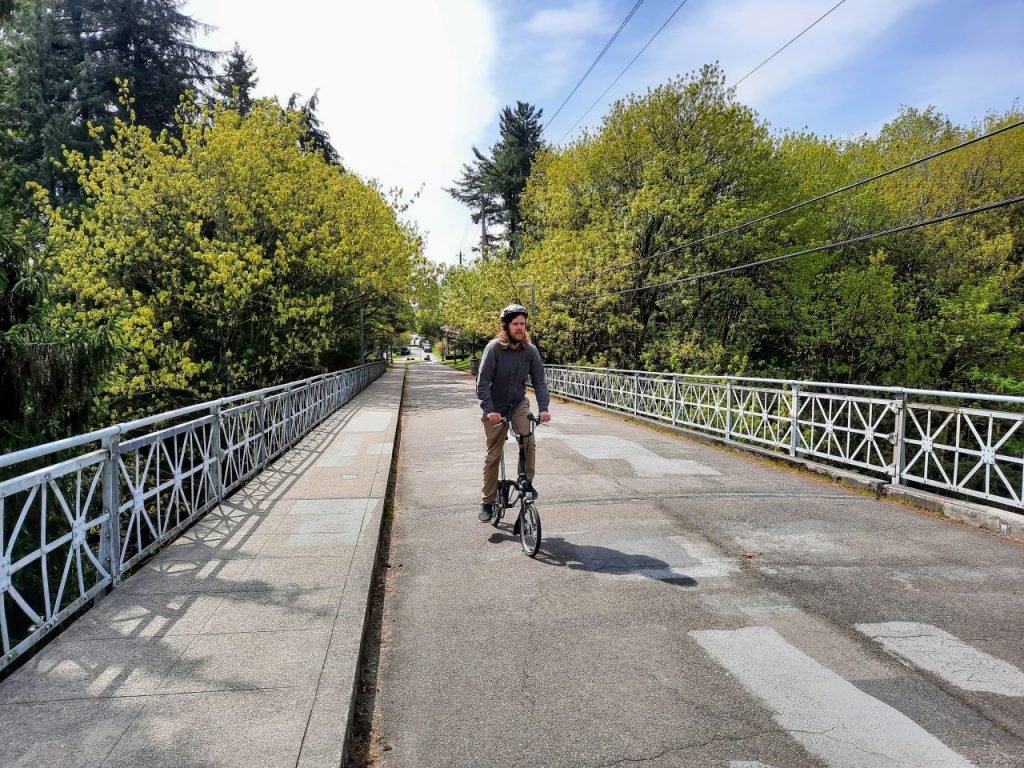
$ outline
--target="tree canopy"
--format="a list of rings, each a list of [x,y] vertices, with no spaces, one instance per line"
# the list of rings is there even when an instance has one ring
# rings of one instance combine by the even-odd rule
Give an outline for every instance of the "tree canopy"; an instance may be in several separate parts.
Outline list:
[[[112,146],[95,159],[73,152],[67,162],[86,190],[85,206],[44,205],[55,263],[56,317],[85,325],[113,318],[126,352],[105,386],[118,417],[283,381],[352,363],[358,336],[357,320],[360,306],[402,303],[418,258],[421,244],[375,187],[325,161],[319,151],[303,149],[301,140],[307,127],[300,115],[268,101],[257,102],[247,116],[223,107],[182,111],[176,134],[153,131],[134,122],[115,122]]]
[[[773,133],[753,110],[739,102],[718,68],[710,66],[614,104],[598,127],[568,146],[540,151],[521,199],[521,257],[500,269],[486,260],[447,273],[442,300],[447,324],[482,330],[487,317],[529,283],[536,287],[539,311],[530,323],[549,360],[694,373],[764,375],[817,380],[1024,392],[1024,308],[1021,299],[1024,207],[1016,206],[771,264],[698,279],[692,277],[907,224],[1017,195],[1024,172],[1024,131],[1012,131],[854,190],[733,231],[727,230],[1022,118],[1016,107],[969,126],[957,126],[935,110],[904,109],[876,135],[841,141],[804,132]]]
[[[0,37],[0,135],[4,136],[3,154],[10,161],[4,183],[8,194],[22,189],[24,181],[34,181],[62,200],[78,195],[76,180],[59,167],[65,148],[90,156],[99,151],[98,133],[90,133],[89,125],[110,129],[116,118],[125,119],[124,110],[118,99],[118,81],[133,84],[135,120],[154,129],[174,127],[174,114],[183,91],[200,89],[211,76],[214,54],[191,42],[202,25],[181,11],[182,0],[21,0]]]

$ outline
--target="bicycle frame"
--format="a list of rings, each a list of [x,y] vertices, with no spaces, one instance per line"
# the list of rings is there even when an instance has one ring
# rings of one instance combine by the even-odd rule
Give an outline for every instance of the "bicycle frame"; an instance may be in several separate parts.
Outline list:
[[[537,495],[526,473],[528,441],[532,439],[539,421],[533,414],[529,414],[529,431],[524,434],[518,432],[507,417],[501,420],[501,424],[507,428],[506,439],[509,432],[514,436],[519,446],[517,479],[511,480],[506,478],[503,444],[500,461],[500,478],[494,507],[491,518],[491,524],[497,528],[504,514],[504,510],[519,505],[519,514],[512,533],[519,536],[523,550],[530,558],[534,557],[539,550],[542,537],[542,529],[540,516],[534,501]]]
[[[500,462],[500,477],[498,487],[498,506],[504,509],[512,508],[521,502],[535,498],[534,494],[523,489],[527,486],[526,465],[526,459],[527,441],[532,438],[540,421],[530,413],[529,417],[530,429],[526,434],[517,432],[510,419],[506,417],[501,420],[500,424],[507,426],[508,432],[518,442],[518,459],[517,476],[515,480],[507,480],[504,449],[502,452]],[[513,491],[517,494],[512,496]]]

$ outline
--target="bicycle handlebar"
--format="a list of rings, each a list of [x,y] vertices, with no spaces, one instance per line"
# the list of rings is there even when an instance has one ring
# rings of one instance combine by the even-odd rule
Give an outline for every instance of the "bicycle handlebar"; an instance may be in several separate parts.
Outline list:
[[[532,413],[528,413],[528,420],[538,425],[542,423],[539,418]],[[511,425],[511,421],[510,417],[502,417],[498,424],[503,425]]]
[[[499,422],[491,426],[495,427],[506,426],[516,435],[520,434],[515,428],[511,421],[510,417],[502,417]],[[542,425],[543,423],[540,418],[532,413],[528,413],[528,420],[532,425],[529,434],[532,434],[536,427]]]

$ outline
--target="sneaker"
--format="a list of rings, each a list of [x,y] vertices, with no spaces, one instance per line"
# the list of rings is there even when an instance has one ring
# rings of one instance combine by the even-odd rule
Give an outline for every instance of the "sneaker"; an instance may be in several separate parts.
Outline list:
[[[485,523],[490,521],[493,514],[493,505],[490,503],[482,503],[478,516],[478,520]]]
[[[540,497],[537,491],[533,486],[531,481],[527,480],[522,484],[522,493],[531,495],[535,499]]]

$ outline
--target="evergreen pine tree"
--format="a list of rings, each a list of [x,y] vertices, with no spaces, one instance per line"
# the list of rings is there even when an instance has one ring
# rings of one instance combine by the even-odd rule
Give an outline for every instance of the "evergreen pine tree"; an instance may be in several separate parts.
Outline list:
[[[74,27],[81,19],[80,4],[59,2],[55,0],[29,0],[18,7],[0,39],[0,150],[8,161],[1,172],[0,188],[4,201],[24,197],[24,183],[29,180],[37,181],[53,195],[63,198],[75,181],[57,168],[54,161],[62,159],[63,147],[85,150],[89,140],[86,122],[94,108],[87,105],[87,90],[80,79],[81,30]]]
[[[181,0],[21,0],[6,24],[0,40],[0,128],[5,156],[14,160],[6,175],[8,184],[20,188],[25,180],[36,180],[60,201],[77,195],[76,183],[54,167],[54,160],[62,160],[64,146],[94,156],[100,147],[89,135],[89,122],[109,131],[116,114],[124,115],[124,107],[118,102],[118,79],[128,82],[134,101],[132,105],[137,121],[155,129],[170,127],[183,90],[200,88],[211,75],[212,52],[199,48],[190,41],[202,25],[179,11]]]
[[[501,113],[499,121],[499,140],[493,148],[487,170],[489,186],[501,200],[502,222],[505,228],[505,236],[513,253],[517,252],[522,219],[520,201],[536,155],[543,147],[541,115],[543,111],[525,102],[517,101],[515,109],[506,106]]]
[[[308,152],[317,152],[321,154],[327,163],[341,167],[341,159],[339,154],[332,144],[328,132],[324,129],[317,113],[319,104],[318,90],[304,103],[300,103],[300,94],[294,92],[289,99],[287,106],[288,111],[297,111],[301,114],[306,130],[301,140],[301,147]]]
[[[543,111],[525,102],[517,102],[515,109],[504,107],[499,118],[499,139],[487,156],[473,146],[474,161],[463,166],[462,174],[453,187],[445,189],[451,196],[471,208],[473,222],[479,224],[483,221],[480,250],[486,252],[500,239],[489,231],[492,225],[500,226],[512,257],[518,253],[522,219],[520,201],[536,155],[543,147],[541,116]]]
[[[488,171],[491,161],[473,146],[474,159],[473,163],[463,165],[462,174],[452,187],[445,189],[452,197],[470,208],[473,223],[481,226],[480,245],[475,249],[485,256],[496,246],[500,238],[491,232],[491,226],[498,222],[500,214],[500,201],[489,184]]]
[[[88,0],[92,34],[86,44],[86,65],[91,81],[107,98],[108,106],[117,105],[117,79],[128,81],[134,101],[132,106],[138,122],[155,129],[173,126],[173,117],[183,91],[187,89],[198,90],[212,78],[214,53],[195,45],[191,40],[204,28],[201,23],[181,12],[182,0]]]
[[[214,90],[225,105],[236,110],[243,116],[249,113],[252,105],[252,94],[258,82],[255,65],[252,59],[236,42],[233,49],[229,54],[222,74],[216,79]]]

